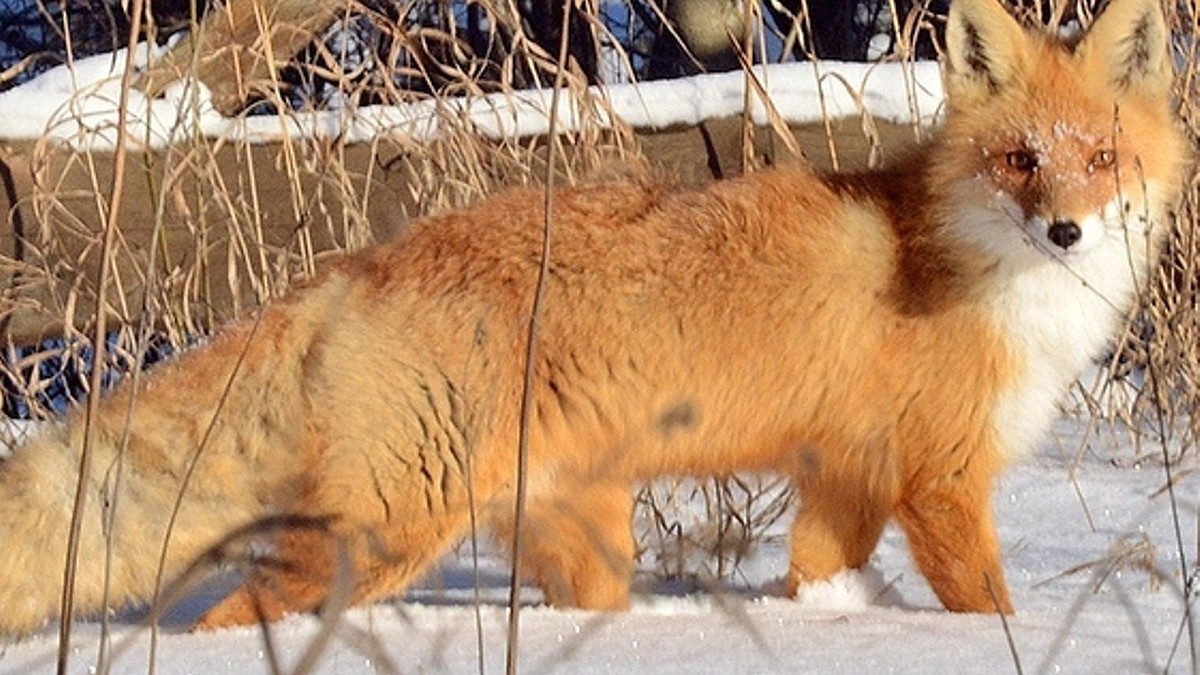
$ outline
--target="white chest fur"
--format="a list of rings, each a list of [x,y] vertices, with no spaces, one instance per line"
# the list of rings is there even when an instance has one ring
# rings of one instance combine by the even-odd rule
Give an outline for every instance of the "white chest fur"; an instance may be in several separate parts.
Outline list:
[[[993,315],[1015,359],[1016,371],[1012,384],[1003,391],[993,420],[1002,455],[1012,461],[1032,452],[1059,411],[1057,404],[1073,381],[1113,342],[1134,298],[1139,280],[1146,276],[1147,234],[1134,228],[1107,228],[1103,242],[1080,256],[1047,257],[1038,264],[998,272],[1002,280],[990,300]]]

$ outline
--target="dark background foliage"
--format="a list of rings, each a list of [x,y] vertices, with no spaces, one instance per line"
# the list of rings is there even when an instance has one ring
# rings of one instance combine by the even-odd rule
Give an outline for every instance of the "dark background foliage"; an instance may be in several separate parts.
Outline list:
[[[948,0],[782,0],[761,5],[769,60],[816,58],[861,61],[896,54],[897,28],[903,31],[910,18],[918,21],[912,54],[922,59],[935,56],[934,43]],[[511,22],[494,20],[483,5],[459,0],[365,0],[355,4],[341,28],[351,35],[338,41],[385,56],[395,48],[395,26],[414,38],[404,44],[405,56],[392,62],[424,65],[421,71],[432,74],[436,88],[438,68],[428,65],[452,61],[469,66],[481,81],[502,79],[499,66],[517,38]],[[0,0],[0,90],[11,87],[46,69],[74,58],[107,52],[124,43],[131,21],[120,0]],[[599,4],[592,12],[573,12],[569,22],[571,56],[581,73],[591,82],[604,80],[603,43],[617,43],[630,58],[636,78],[662,77],[738,67],[729,52],[707,59],[682,45],[683,33],[669,25],[683,3],[697,0],[613,0]],[[516,2],[521,31],[547,54],[557,54],[565,3],[538,0]],[[208,0],[151,0],[148,4],[147,38],[160,42],[186,27],[208,9]],[[515,86],[535,84],[538,74],[527,68],[511,75]],[[295,68],[285,76],[297,85],[313,83],[313,76]],[[739,0],[698,0],[707,6],[721,5],[740,7]],[[317,59],[320,49],[308,49],[300,61]],[[794,30],[799,39],[786,40]]]

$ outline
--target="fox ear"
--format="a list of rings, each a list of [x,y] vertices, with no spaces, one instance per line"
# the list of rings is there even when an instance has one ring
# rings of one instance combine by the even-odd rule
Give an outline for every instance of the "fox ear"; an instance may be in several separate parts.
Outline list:
[[[946,51],[948,62],[947,78],[951,89],[962,92],[972,90],[988,94],[994,94],[1023,73],[1028,64],[1026,44],[1030,39],[1025,30],[997,0],[953,0],[946,26]]]
[[[952,94],[994,94],[1010,83],[1022,77],[1030,66],[1029,33],[997,0],[953,0],[950,5],[946,31],[947,77]]]
[[[1122,91],[1144,87],[1154,91],[1166,91],[1170,86],[1173,74],[1168,46],[1169,34],[1158,0],[1112,0],[1094,22],[1077,50],[1099,72],[1108,78],[1108,83]]]

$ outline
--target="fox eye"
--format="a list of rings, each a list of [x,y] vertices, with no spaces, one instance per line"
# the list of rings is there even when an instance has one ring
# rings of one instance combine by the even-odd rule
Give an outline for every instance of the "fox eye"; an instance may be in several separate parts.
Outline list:
[[[1093,172],[1097,170],[1110,168],[1115,162],[1115,151],[1106,148],[1096,151],[1089,162],[1088,167],[1089,172]]]
[[[1038,167],[1038,160],[1036,156],[1027,150],[1014,150],[1006,153],[1005,158],[1008,167],[1016,171],[1023,173],[1033,173]]]

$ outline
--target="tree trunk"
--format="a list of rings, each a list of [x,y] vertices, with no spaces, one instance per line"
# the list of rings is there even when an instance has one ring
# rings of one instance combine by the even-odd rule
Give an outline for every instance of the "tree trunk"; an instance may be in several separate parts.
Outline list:
[[[142,76],[139,86],[151,96],[158,96],[170,84],[190,74],[205,84],[211,92],[213,107],[223,114],[233,115],[243,108],[252,98],[274,92],[278,86],[278,68],[302,49],[346,11],[347,3],[338,1],[316,2],[309,0],[229,0],[223,6],[210,8],[196,29]]]

